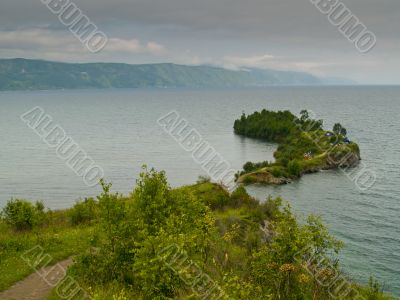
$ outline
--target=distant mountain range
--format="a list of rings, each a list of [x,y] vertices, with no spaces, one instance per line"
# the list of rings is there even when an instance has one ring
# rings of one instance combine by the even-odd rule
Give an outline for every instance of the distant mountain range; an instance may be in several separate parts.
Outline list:
[[[254,87],[288,85],[312,85],[335,84],[354,84],[354,82],[335,78],[331,80],[317,77],[308,73],[285,71],[250,69],[234,71],[210,66],[190,66],[167,63],[134,65],[118,63],[65,63],[23,59],[0,59],[0,90],[36,90],[69,89],[111,88],[180,87]]]

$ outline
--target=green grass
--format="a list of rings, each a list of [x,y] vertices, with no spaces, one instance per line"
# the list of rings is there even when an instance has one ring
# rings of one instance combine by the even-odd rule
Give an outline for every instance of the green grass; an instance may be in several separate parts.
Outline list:
[[[90,291],[90,293],[93,293],[93,300],[103,300],[107,299],[114,300],[130,300],[127,292],[125,292],[123,287],[115,283],[110,285],[99,287],[97,287]],[[46,300],[61,300],[66,299],[60,297],[57,293],[57,288],[54,288],[51,293]],[[72,300],[81,300],[83,296],[79,293],[71,298],[68,299]],[[135,293],[135,300],[141,300],[146,298],[142,296]]]
[[[41,246],[44,249],[45,253],[50,255],[54,264],[69,257],[80,253],[88,248],[90,243],[90,238],[93,234],[94,230],[93,226],[86,226],[72,227],[66,223],[53,224],[42,228],[38,228],[33,231],[27,232],[16,232],[9,228],[7,225],[0,221],[0,291],[4,291],[15,283],[23,279],[35,271],[23,260],[22,256],[25,252],[37,246]]]
[[[229,202],[229,193],[225,189],[218,185],[208,182],[200,183],[195,185],[182,187],[181,189],[184,191],[190,192],[203,201],[205,204],[213,209],[217,209],[221,208]]]

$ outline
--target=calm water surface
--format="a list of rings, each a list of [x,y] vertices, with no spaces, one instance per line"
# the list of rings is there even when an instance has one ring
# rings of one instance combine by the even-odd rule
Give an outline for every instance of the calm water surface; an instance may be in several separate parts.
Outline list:
[[[170,183],[174,186],[193,183],[204,171],[192,161],[190,154],[181,149],[156,123],[158,118],[172,110],[176,110],[196,128],[212,146],[216,148],[234,168],[240,168],[245,162],[271,160],[275,145],[236,136],[232,130],[233,121],[243,112],[250,113],[264,108],[273,110],[288,109],[297,113],[304,108],[314,111],[330,128],[337,120],[347,128],[350,138],[360,144],[364,164],[377,174],[377,182],[370,190],[362,192],[342,172],[330,171],[305,176],[291,185],[275,187],[249,186],[249,192],[263,200],[269,195],[281,195],[291,203],[300,216],[315,213],[322,215],[333,233],[346,244],[342,257],[345,270],[357,280],[366,281],[371,273],[384,283],[387,291],[400,295],[400,177],[399,173],[400,161],[400,87],[280,87],[264,89],[210,90],[126,90],[84,91],[6,92],[0,94],[0,207],[12,197],[44,201],[47,206],[53,209],[70,207],[78,198],[99,194],[99,187],[89,188],[56,155],[53,149],[49,149],[34,132],[21,122],[19,116],[34,106],[41,106],[105,171],[107,180],[112,181],[114,190],[129,194],[133,187],[142,164],[166,170]]]

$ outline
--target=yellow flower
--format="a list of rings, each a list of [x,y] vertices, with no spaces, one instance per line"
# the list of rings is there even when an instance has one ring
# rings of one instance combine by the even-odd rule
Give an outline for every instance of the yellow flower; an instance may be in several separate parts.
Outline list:
[[[280,272],[284,273],[285,272],[291,272],[295,270],[295,266],[291,264],[283,264],[280,268]]]
[[[301,274],[298,279],[300,283],[306,283],[310,282],[310,278],[306,275],[305,274]]]
[[[271,264],[270,262],[267,266],[268,269],[278,269],[279,267],[279,265],[277,263],[273,262]]]

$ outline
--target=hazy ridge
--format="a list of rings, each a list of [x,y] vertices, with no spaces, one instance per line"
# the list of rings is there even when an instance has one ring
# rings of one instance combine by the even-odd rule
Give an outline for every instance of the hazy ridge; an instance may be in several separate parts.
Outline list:
[[[299,72],[253,69],[235,71],[211,66],[190,66],[173,64],[169,63],[132,65],[119,63],[65,63],[23,59],[0,59],[0,90],[32,90],[65,89],[110,88],[180,87],[245,87],[291,85],[313,85],[330,84],[329,80],[323,79],[307,73]],[[343,84],[349,83],[343,80]]]

